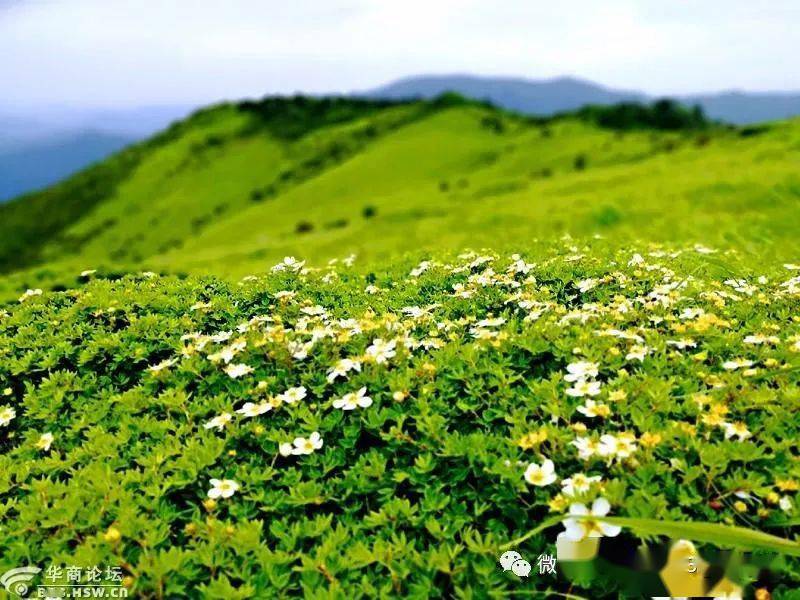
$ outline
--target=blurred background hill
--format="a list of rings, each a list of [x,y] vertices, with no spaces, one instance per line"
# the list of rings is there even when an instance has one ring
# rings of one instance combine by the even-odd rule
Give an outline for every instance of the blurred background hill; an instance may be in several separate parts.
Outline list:
[[[39,108],[33,112],[20,109],[14,113],[0,114],[0,202],[54,183],[86,166],[104,158],[131,143],[144,139],[190,113],[193,107],[186,105],[173,105],[111,110],[107,109]],[[399,100],[431,99],[447,92],[455,92],[470,99],[487,101],[496,106],[524,114],[544,117],[575,110],[587,105],[609,105],[624,102],[653,102],[656,98],[641,92],[615,89],[577,78],[563,77],[546,80],[462,75],[406,77],[372,90],[352,93],[356,97]],[[800,114],[800,93],[767,93],[724,92],[716,94],[675,96],[687,106],[699,105],[711,119],[739,125],[784,119]]]

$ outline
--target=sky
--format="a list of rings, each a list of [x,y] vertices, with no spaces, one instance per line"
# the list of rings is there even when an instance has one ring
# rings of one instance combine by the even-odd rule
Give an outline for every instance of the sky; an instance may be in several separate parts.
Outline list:
[[[800,53],[800,0],[704,0],[700,2],[669,0],[278,0],[0,0],[0,107],[70,106],[119,108],[150,105],[201,104],[222,100],[292,92],[327,93],[368,89],[409,75],[462,73],[514,76],[537,79],[568,75],[588,79],[608,86],[665,95],[737,89],[753,91],[800,90],[800,71],[795,62]]]

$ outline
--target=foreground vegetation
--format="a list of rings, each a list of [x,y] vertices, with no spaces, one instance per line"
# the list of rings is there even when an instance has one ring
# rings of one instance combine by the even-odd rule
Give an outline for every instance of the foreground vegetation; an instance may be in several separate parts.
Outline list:
[[[498,568],[497,557],[510,541],[527,557],[552,552],[571,504],[607,499],[612,517],[624,517],[620,540],[656,535],[646,518],[671,527],[671,533],[703,543],[711,540],[690,522],[721,525],[712,535],[720,546],[781,552],[768,585],[775,598],[791,598],[800,581],[797,510],[800,389],[800,282],[797,265],[756,263],[742,255],[697,245],[666,247],[566,240],[528,248],[520,255],[439,253],[361,267],[350,257],[317,269],[288,258],[266,273],[229,284],[213,278],[84,272],[79,286],[59,292],[28,292],[0,311],[0,569],[30,563],[123,565],[126,585],[143,598],[191,594],[231,598],[304,595],[319,597],[473,597],[534,590],[598,598],[617,594],[622,579],[609,575],[574,581],[536,575],[524,580]],[[744,585],[761,576],[757,571],[741,569],[726,575],[734,585]]]
[[[800,582],[798,527],[800,368],[800,176],[800,121],[737,129],[724,127],[676,105],[595,107],[545,120],[523,117],[447,94],[433,102],[398,103],[340,99],[276,98],[212,107],[50,189],[0,207],[0,572],[22,565],[106,565],[123,567],[124,583],[137,597],[475,597],[558,593],[587,598],[748,593],[795,599]],[[585,549],[587,534],[604,536],[588,569],[562,567],[560,576],[520,576],[497,565],[502,552],[518,551],[531,561],[561,544]],[[698,594],[674,588],[656,541],[691,539],[708,561],[733,548],[719,566],[697,574]],[[637,576],[618,556],[642,557],[641,540],[650,544]],[[490,248],[457,255],[459,247]]]

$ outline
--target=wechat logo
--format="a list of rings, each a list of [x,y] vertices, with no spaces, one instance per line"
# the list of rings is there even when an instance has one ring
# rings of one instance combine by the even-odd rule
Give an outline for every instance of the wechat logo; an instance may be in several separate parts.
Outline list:
[[[503,571],[510,571],[519,577],[528,577],[531,571],[531,564],[527,561],[516,551],[507,551],[500,556],[499,561]]]
[[[42,569],[34,566],[27,566],[7,570],[0,578],[0,583],[6,591],[17,596],[22,597],[26,596],[29,590],[29,584]]]

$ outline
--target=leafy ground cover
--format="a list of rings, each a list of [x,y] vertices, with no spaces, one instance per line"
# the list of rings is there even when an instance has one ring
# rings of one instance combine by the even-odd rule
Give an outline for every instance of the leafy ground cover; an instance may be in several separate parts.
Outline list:
[[[362,266],[351,257],[317,268],[289,258],[263,274],[228,283],[216,278],[87,272],[65,291],[26,293],[0,310],[0,569],[24,563],[115,564],[124,566],[125,585],[142,597],[197,595],[231,598],[304,595],[315,597],[478,597],[524,593],[614,597],[621,579],[604,575],[573,581],[535,577],[522,579],[499,569],[496,557],[510,542],[529,557],[551,551],[559,532],[589,533],[571,513],[602,500],[621,528],[616,539],[651,538],[665,532],[696,540],[703,551],[718,546],[781,552],[768,585],[774,598],[791,598],[800,581],[797,510],[800,389],[800,267],[696,245],[666,246],[566,239],[501,255],[491,251],[433,254]],[[751,583],[761,574],[746,570],[728,574],[737,586]]]

